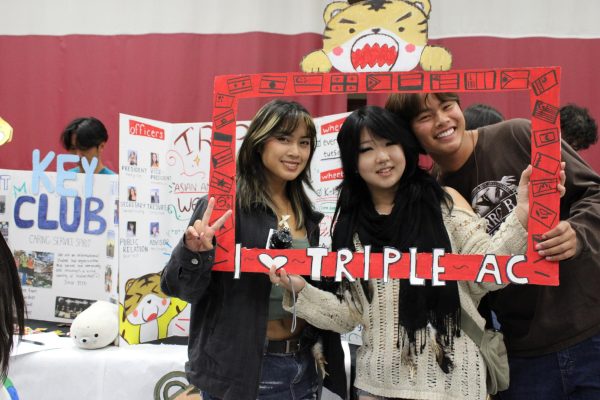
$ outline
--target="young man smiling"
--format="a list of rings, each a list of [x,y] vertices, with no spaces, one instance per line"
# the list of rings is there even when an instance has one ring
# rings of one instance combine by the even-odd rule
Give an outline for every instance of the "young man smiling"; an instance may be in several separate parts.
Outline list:
[[[566,163],[566,195],[561,199],[559,224],[543,235],[543,241],[536,245],[537,252],[549,260],[559,261],[560,285],[556,287],[527,285],[510,285],[504,289],[490,294],[490,306],[496,313],[504,331],[511,371],[509,389],[497,396],[501,399],[523,399],[542,398],[546,400],[574,398],[600,399],[600,243],[598,232],[600,225],[600,177],[568,146],[563,146],[561,157]],[[530,163],[531,125],[528,120],[511,120],[467,132],[458,96],[452,93],[432,94],[394,94],[388,100],[386,107],[409,121],[422,147],[438,165],[440,183],[454,188],[471,201],[476,212],[487,219],[489,232],[496,230],[516,203],[516,184],[520,172]]]

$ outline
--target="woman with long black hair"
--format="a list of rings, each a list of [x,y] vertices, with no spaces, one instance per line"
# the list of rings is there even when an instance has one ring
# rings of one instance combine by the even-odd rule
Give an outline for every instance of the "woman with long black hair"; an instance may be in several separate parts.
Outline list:
[[[284,269],[271,272],[271,281],[290,290],[293,284],[298,296],[295,306],[298,315],[319,328],[347,332],[359,324],[363,325],[363,344],[357,352],[357,375],[355,383],[361,399],[486,399],[486,370],[478,347],[460,328],[461,313],[466,313],[483,326],[483,320],[477,312],[477,304],[482,295],[494,285],[449,281],[442,286],[432,286],[430,280],[420,286],[412,286],[407,279],[385,282],[380,279],[333,284],[333,293],[319,290],[299,276],[287,275]],[[415,246],[420,253],[442,248],[447,253],[482,254],[486,253],[507,254],[524,252],[526,245],[526,228],[528,212],[528,178],[531,171],[530,167],[523,172],[519,186],[519,200],[511,216],[491,239],[485,232],[485,221],[475,215],[466,201],[454,190],[442,187],[418,163],[418,144],[413,134],[399,117],[380,107],[366,106],[349,115],[340,130],[338,138],[344,175],[335,212],[332,233],[332,250],[347,249],[360,252],[368,244],[373,252],[382,252],[384,247],[392,246],[404,252]],[[291,296],[285,296],[284,307],[291,308]]]

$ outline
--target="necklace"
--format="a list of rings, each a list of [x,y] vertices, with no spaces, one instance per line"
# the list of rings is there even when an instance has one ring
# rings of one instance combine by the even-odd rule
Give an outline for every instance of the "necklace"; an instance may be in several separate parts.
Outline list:
[[[286,229],[290,230],[289,222],[290,216],[291,218],[290,207],[291,209],[290,204],[289,199],[286,204],[286,213],[282,213],[280,207],[276,205],[276,207],[278,212],[277,213],[280,217],[278,223],[278,228],[281,229]]]

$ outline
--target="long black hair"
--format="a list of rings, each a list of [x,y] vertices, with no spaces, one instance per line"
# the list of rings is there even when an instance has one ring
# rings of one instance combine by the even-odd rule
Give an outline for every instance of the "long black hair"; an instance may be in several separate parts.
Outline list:
[[[413,247],[428,253],[435,248],[442,248],[447,252],[452,252],[450,240],[443,221],[442,206],[443,202],[451,211],[452,199],[429,173],[419,166],[419,145],[416,138],[409,129],[407,123],[391,112],[377,106],[365,106],[350,114],[340,129],[338,140],[344,177],[339,187],[339,198],[334,215],[334,226],[332,230],[332,249],[335,251],[343,247],[356,249],[354,235],[358,235],[360,242],[365,245],[371,245],[374,252],[381,252],[385,246],[392,246],[404,253]],[[446,349],[453,346],[453,338],[460,335],[460,300],[456,282],[452,281],[441,287],[434,287],[429,280],[424,286],[412,286],[408,279],[401,279],[399,291],[398,326],[405,330],[398,332],[397,347],[402,347],[408,364],[417,353],[417,342],[422,352],[428,339],[425,328],[430,324],[436,332],[432,345],[437,346],[436,359],[441,369],[447,374],[453,365]],[[397,186],[393,207],[389,215],[380,215],[375,208],[370,191],[358,171],[359,150],[361,133],[366,130],[370,134],[402,147],[405,160],[405,168]],[[349,282],[345,281],[340,284],[334,284],[328,289],[335,289],[336,294],[343,298]],[[368,302],[372,301],[371,288],[368,281],[359,280]],[[401,346],[402,338],[406,338],[408,345]]]
[[[0,234],[0,316],[1,320],[0,333],[0,383],[6,377],[11,350],[13,346],[13,335],[16,334],[22,335],[24,331],[25,304],[17,269],[14,257],[2,234]]]
[[[333,219],[335,222],[341,214],[351,215],[355,213],[359,205],[371,202],[370,192],[365,182],[358,173],[358,162],[361,132],[365,129],[374,135],[398,144],[402,147],[406,163],[405,169],[400,181],[400,187],[411,186],[411,198],[401,197],[401,190],[397,190],[395,204],[410,203],[424,201],[433,208],[439,208],[440,203],[444,202],[451,207],[452,199],[426,170],[419,165],[419,157],[420,145],[406,122],[392,112],[377,106],[364,106],[355,111],[348,116],[340,129],[337,139],[343,171],[343,179],[338,187],[339,195]],[[332,224],[331,234],[333,238],[335,224]]]

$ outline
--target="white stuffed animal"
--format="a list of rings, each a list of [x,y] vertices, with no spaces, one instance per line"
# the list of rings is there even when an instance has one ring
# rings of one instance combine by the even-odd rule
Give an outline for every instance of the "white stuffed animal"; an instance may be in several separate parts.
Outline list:
[[[97,301],[77,316],[71,325],[70,334],[78,347],[86,349],[96,349],[104,347],[117,342],[118,338],[118,309],[117,305],[104,301]]]

